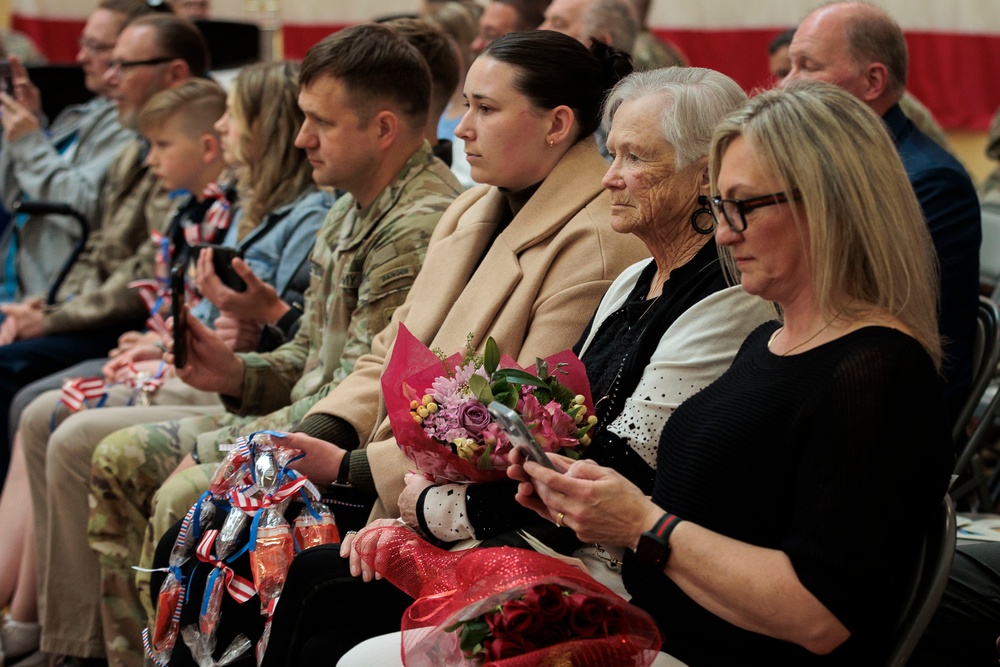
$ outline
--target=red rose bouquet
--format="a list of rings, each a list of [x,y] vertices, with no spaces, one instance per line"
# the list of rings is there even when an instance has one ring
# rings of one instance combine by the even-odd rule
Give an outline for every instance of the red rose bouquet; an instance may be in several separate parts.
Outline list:
[[[577,568],[534,551],[504,547],[449,552],[430,545],[403,527],[369,528],[358,536],[356,547],[361,557],[392,583],[416,599],[402,619],[402,657],[406,667],[436,667],[443,665],[518,667],[552,664],[571,664],[575,666],[648,665],[656,658],[662,641],[653,619]]]
[[[516,411],[545,451],[556,452],[576,458],[589,441],[588,431],[596,421],[586,373],[582,363],[570,350],[537,361],[533,374],[522,368],[512,359],[501,354],[493,338],[487,339],[481,357],[472,349],[446,357],[428,349],[401,324],[382,381],[383,394],[395,438],[405,455],[431,480],[437,482],[483,482],[504,478],[512,445],[498,424],[494,423],[485,405],[495,400]]]

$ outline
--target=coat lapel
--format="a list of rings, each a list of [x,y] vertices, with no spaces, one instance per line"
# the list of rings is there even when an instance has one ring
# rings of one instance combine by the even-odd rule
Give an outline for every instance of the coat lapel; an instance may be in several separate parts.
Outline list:
[[[454,248],[443,248],[441,255],[454,264],[450,268],[454,273],[449,299],[438,302],[445,310],[435,339],[442,341],[463,340],[468,333],[474,333],[474,344],[479,348],[486,333],[490,332],[497,314],[515,290],[523,275],[519,257],[522,252],[556,234],[581,208],[602,192],[601,180],[608,167],[591,143],[584,141],[571,148],[485,255],[473,274],[473,270],[496,226],[504,197],[495,187],[471,207],[461,227],[448,239],[454,243]],[[463,234],[470,227],[482,228],[475,247],[471,252]],[[534,266],[535,271],[547,269]],[[581,182],[591,184],[581,188]]]

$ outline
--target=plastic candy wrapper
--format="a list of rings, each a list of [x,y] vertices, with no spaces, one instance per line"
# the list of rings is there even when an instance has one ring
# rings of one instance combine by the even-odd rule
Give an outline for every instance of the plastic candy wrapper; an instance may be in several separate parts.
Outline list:
[[[180,613],[185,597],[185,589],[180,568],[194,552],[195,539],[202,525],[208,525],[214,514],[215,506],[208,499],[206,494],[190,509],[184,519],[170,554],[168,573],[159,591],[156,616],[152,630],[144,630],[144,644],[150,657],[155,663],[163,665],[168,663],[179,634]]]
[[[187,625],[182,630],[182,635],[191,652],[192,657],[199,667],[223,667],[236,661],[249,652],[253,643],[244,635],[238,635],[225,650],[217,661],[213,657],[216,642],[214,634],[208,635],[201,633],[197,625]]]
[[[300,551],[324,544],[335,544],[340,542],[340,537],[333,514],[327,505],[314,501],[310,506],[305,507],[294,522],[294,535],[297,546]]]
[[[257,665],[260,667],[268,644],[271,631],[272,617],[269,616],[265,623],[264,629],[255,649]]]
[[[215,497],[225,496],[232,489],[237,488],[253,483],[249,466],[252,455],[247,443],[247,438],[240,437],[227,454],[211,479],[208,491]]]
[[[253,540],[251,544],[250,558],[253,574],[254,586],[260,598],[262,614],[270,614],[272,604],[280,595],[292,560],[295,554],[291,527],[280,513],[273,508],[268,508],[261,511],[252,530]]]
[[[605,665],[649,666],[658,654],[662,639],[653,619],[575,567],[534,551],[505,547],[450,552],[434,547],[403,527],[370,528],[357,536],[356,547],[362,559],[404,592],[416,599],[402,619],[402,658],[407,667],[471,666],[485,663],[498,667],[523,667],[570,664],[576,667],[601,667]],[[520,619],[504,618],[498,612],[517,606]]]

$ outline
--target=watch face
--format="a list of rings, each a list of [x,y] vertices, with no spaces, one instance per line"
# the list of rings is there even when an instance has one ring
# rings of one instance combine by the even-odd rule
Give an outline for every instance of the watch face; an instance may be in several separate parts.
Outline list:
[[[642,565],[652,568],[660,568],[664,565],[669,554],[669,546],[656,535],[651,532],[646,532],[641,536],[637,547],[636,554],[637,559]]]

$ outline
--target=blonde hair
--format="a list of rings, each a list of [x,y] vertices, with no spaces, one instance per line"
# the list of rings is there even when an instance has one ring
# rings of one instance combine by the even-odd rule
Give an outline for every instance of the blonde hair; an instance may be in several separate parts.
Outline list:
[[[822,82],[796,81],[780,89],[760,94],[719,125],[715,132],[709,156],[712,193],[718,194],[718,177],[724,154],[735,138],[742,137],[764,168],[776,176],[789,200],[797,196],[805,213],[813,288],[821,313],[858,317],[867,314],[889,315],[903,323],[940,368],[941,353],[936,314],[938,287],[936,254],[919,205],[902,164],[882,121],[871,109],[840,88]],[[790,208],[798,221],[799,206]],[[731,260],[724,247],[721,253]]]
[[[144,134],[160,129],[168,120],[176,119],[178,128],[188,137],[195,139],[206,134],[218,135],[214,128],[215,123],[225,111],[226,94],[218,84],[207,79],[193,78],[175,87],[159,92],[149,99],[141,110],[137,120],[138,129]]]
[[[243,212],[238,231],[240,239],[259,225],[267,213],[294,200],[303,192],[313,186],[312,171],[304,151],[293,145],[304,116],[298,106],[298,64],[285,62],[253,64],[244,68],[235,81],[230,107],[231,120],[241,127],[241,141],[236,150],[242,165],[237,169]]]

